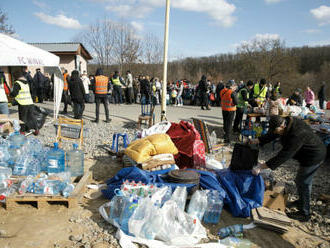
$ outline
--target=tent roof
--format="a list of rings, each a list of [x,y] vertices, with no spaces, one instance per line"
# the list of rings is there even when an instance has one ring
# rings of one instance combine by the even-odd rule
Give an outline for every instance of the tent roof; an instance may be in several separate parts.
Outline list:
[[[36,47],[23,42],[6,35],[0,33],[0,66],[54,66],[59,67],[59,57],[53,54]]]
[[[81,43],[77,42],[60,42],[58,43],[28,43],[30,44],[37,47],[52,53],[59,55],[63,53],[72,53],[81,55],[85,57],[85,59],[90,60],[92,59],[92,57],[85,47]]]

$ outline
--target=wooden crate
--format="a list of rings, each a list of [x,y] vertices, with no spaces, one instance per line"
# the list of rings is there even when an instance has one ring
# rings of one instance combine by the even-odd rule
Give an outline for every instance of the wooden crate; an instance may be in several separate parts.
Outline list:
[[[66,198],[62,196],[58,195],[41,195],[29,193],[26,193],[22,195],[16,194],[6,197],[6,209],[9,210],[15,209],[18,205],[23,203],[28,204],[35,205],[38,209],[46,207],[50,205],[65,205],[69,208],[73,208],[78,206],[78,203],[81,199],[85,191],[85,187],[92,178],[92,171],[87,171],[80,179],[78,183],[77,183],[73,192],[70,196]]]

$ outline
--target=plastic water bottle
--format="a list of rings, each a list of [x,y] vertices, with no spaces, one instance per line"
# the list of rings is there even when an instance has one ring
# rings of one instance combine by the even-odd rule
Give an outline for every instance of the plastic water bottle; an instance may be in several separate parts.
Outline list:
[[[140,236],[143,238],[150,240],[154,240],[156,236],[158,231],[162,224],[161,217],[156,212],[154,215],[153,213],[149,221],[146,221],[143,225],[140,232]]]
[[[203,191],[198,190],[193,194],[188,207],[188,211],[187,212],[191,215],[199,219],[200,220],[202,220],[204,214],[207,207],[207,196],[205,192]]]
[[[24,150],[19,146],[15,145],[10,145],[8,151],[9,151],[10,159],[8,161],[8,165],[12,168],[14,168],[14,166],[17,160],[21,158],[24,154]]]
[[[204,219],[203,217],[204,223],[206,223],[217,224],[219,221],[223,206],[223,202],[219,195],[219,194],[216,190],[212,190],[207,194],[208,201],[206,210],[204,214]]]
[[[127,199],[126,197],[126,202],[122,213],[120,218],[121,220],[121,229],[127,234],[129,234],[128,223],[129,220],[138,205],[138,200],[136,199]]]
[[[211,146],[213,146],[217,144],[217,136],[215,132],[216,131],[212,131],[211,135],[210,136],[210,140]]]
[[[0,184],[0,190],[6,189],[12,185],[12,181],[9,179],[5,179],[1,181]]]
[[[56,173],[63,172],[65,169],[65,152],[61,149],[58,147],[58,143],[54,143],[54,148],[50,150],[47,154],[47,159],[46,157],[47,163],[47,172],[50,173]]]
[[[219,229],[218,234],[219,235],[221,239],[225,238],[229,236],[233,236],[237,237],[242,236],[243,229],[243,225],[241,224],[234,224],[236,225],[229,226]]]
[[[62,193],[63,196],[66,197],[70,196],[71,194],[74,190],[75,186],[72,184],[67,184],[67,185],[64,189]]]
[[[43,147],[42,143],[36,138],[30,137],[27,140],[26,144],[25,142],[26,152],[27,152],[31,155],[37,158],[42,155],[43,151]]]
[[[1,144],[0,147],[0,163],[2,166],[6,166],[9,164],[7,164],[10,158],[9,152],[8,149],[8,145],[6,144]]]
[[[26,141],[26,137],[24,135],[20,134],[20,126],[18,120],[14,120],[13,122],[13,126],[14,132],[9,135],[8,140],[10,144],[11,145],[21,147],[25,144]]]
[[[10,177],[12,174],[12,169],[8,167],[0,167],[0,181],[2,181],[2,180],[10,178]]]
[[[171,199],[172,200],[176,202],[178,207],[182,210],[184,211],[185,210],[185,206],[187,197],[187,192],[186,187],[184,187],[178,186],[173,193]]]
[[[46,184],[44,190],[44,194],[57,195],[64,190],[67,184],[64,182],[57,180],[46,180]]]
[[[83,151],[78,149],[78,145],[77,144],[73,144],[73,149],[67,152],[66,157],[67,163],[67,167],[69,171],[70,171],[72,176],[79,176],[84,174],[84,153]]]
[[[32,176],[28,176],[25,180],[22,181],[18,191],[20,195],[21,194],[25,194],[23,193],[27,192],[28,188],[33,182],[33,178]]]
[[[110,203],[110,209],[109,218],[113,223],[117,223],[121,226],[121,222],[120,218],[125,206],[126,202],[126,198],[122,196],[119,196],[115,195],[112,199]]]
[[[17,191],[18,187],[16,184],[13,184],[5,190],[0,190],[1,194],[0,192],[0,202],[5,202],[6,198],[10,195],[15,193]]]

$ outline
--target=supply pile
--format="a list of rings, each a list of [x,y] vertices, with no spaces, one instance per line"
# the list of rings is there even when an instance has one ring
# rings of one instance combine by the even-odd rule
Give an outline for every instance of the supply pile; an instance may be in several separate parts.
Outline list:
[[[54,148],[44,147],[38,139],[31,137],[26,137],[20,133],[20,127],[17,121],[14,121],[14,131],[5,139],[0,136],[0,188],[1,200],[4,201],[7,196],[17,192],[22,195],[27,192],[37,194],[45,194],[56,195],[61,194],[67,198],[74,190],[74,186],[71,182],[71,176],[78,176],[83,175],[84,169],[84,152],[78,149],[78,147],[75,143],[72,150],[65,153],[62,149],[59,148],[57,143],[54,143]]]

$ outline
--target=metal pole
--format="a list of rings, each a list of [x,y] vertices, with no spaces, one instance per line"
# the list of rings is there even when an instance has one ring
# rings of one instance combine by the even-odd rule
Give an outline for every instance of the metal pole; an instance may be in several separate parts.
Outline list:
[[[167,66],[168,48],[168,44],[169,24],[170,4],[170,0],[166,0],[166,7],[165,24],[164,43],[164,48],[163,67],[163,77],[162,94],[161,113],[161,121],[167,120],[166,119],[166,105],[167,85]]]

